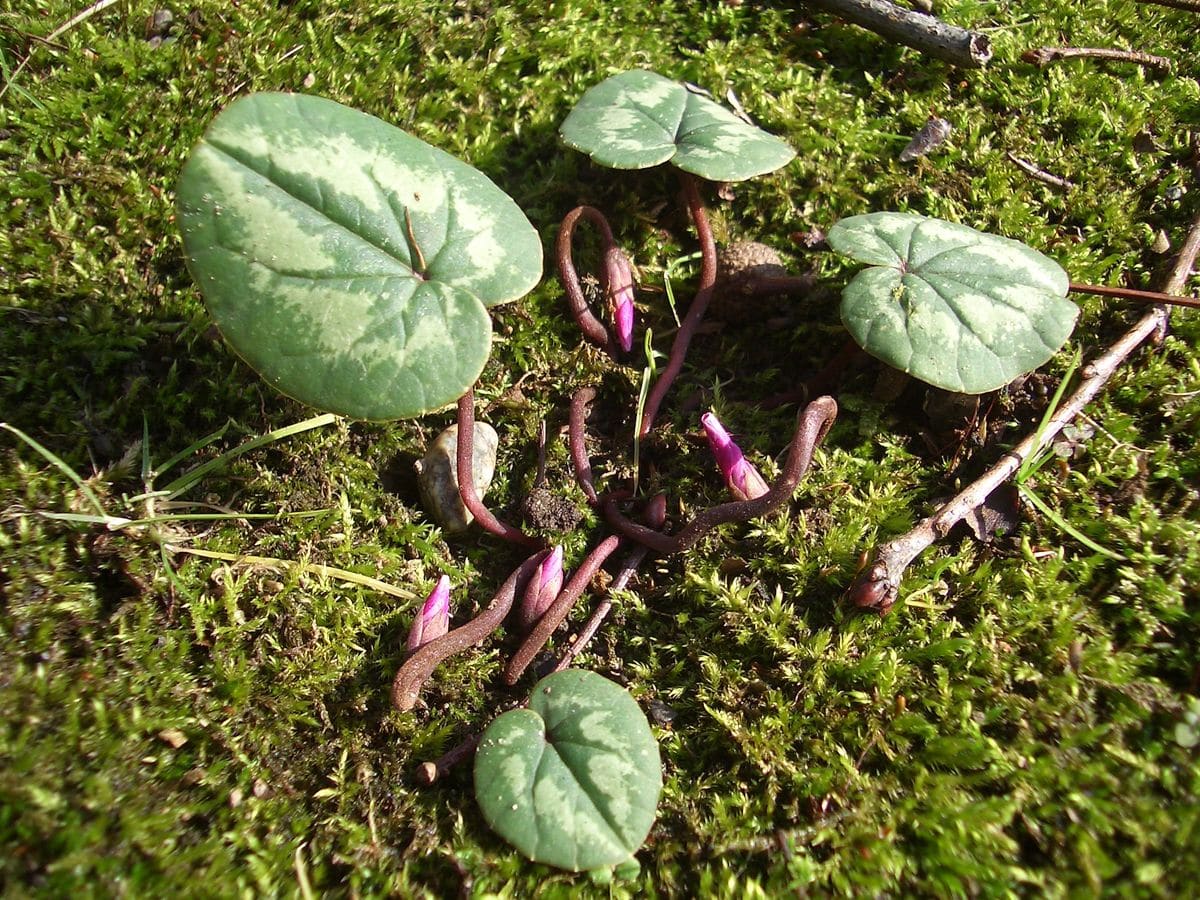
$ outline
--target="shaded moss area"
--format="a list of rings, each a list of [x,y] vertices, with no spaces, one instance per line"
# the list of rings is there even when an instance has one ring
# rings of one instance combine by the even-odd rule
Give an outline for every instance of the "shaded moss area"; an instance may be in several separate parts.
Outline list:
[[[511,630],[441,668],[416,713],[393,713],[387,699],[414,609],[442,571],[453,578],[456,622],[474,612],[519,560],[517,552],[477,533],[447,538],[421,509],[410,466],[453,413],[392,424],[339,422],[246,452],[199,482],[156,513],[312,514],[304,517],[167,522],[116,530],[42,515],[96,511],[68,477],[7,431],[0,439],[0,879],[11,891],[52,896],[222,894],[752,896],[790,891],[910,894],[1178,894],[1200,878],[1200,767],[1174,729],[1198,689],[1200,546],[1200,318],[1183,311],[1161,345],[1141,353],[1088,412],[1093,432],[1040,472],[1032,487],[1074,527],[1124,560],[1096,555],[1035,513],[987,546],[957,533],[920,559],[905,582],[905,602],[886,620],[855,614],[841,596],[870,543],[904,530],[1038,420],[1046,392],[995,402],[985,447],[933,437],[916,401],[880,401],[871,364],[848,373],[838,398],[844,412],[786,515],[722,529],[684,557],[650,562],[579,663],[625,683],[654,721],[664,760],[664,794],[635,881],[608,887],[528,863],[485,827],[465,769],[426,789],[411,774],[531,688],[504,691],[499,672],[517,640]],[[232,420],[225,432],[154,483],[313,413],[273,392],[222,343],[184,266],[172,195],[182,162],[218,109],[250,90],[306,90],[372,113],[471,163],[511,194],[551,249],[560,216],[581,201],[604,209],[640,271],[639,317],[665,353],[674,327],[662,271],[695,249],[670,171],[612,173],[557,145],[556,128],[586,88],[618,70],[641,66],[737,99],[761,127],[790,141],[799,158],[779,174],[706,194],[719,240],[757,239],[777,248],[793,271],[817,270],[822,287],[753,321],[701,334],[640,468],[646,490],[666,490],[673,523],[722,498],[721,479],[697,439],[699,412],[713,406],[755,464],[774,471],[796,409],[763,405],[824,364],[844,339],[835,299],[853,268],[792,238],[848,215],[892,208],[945,218],[1022,240],[1059,261],[1075,280],[1153,288],[1168,262],[1159,234],[1178,247],[1197,208],[1195,16],[1137,2],[939,3],[940,17],[987,31],[997,53],[987,71],[958,72],[819,13],[747,3],[296,2],[177,7],[170,42],[147,41],[151,3],[116,3],[43,44],[80,7],[56,1],[0,14],[0,52],[8,85],[0,102],[0,419],[22,429],[80,474],[111,516],[144,515],[143,452],[155,467]],[[477,390],[480,412],[502,435],[491,505],[512,518],[534,476],[538,422],[548,420],[550,484],[578,499],[558,433],[573,389],[597,383],[595,468],[612,485],[630,470],[633,414],[643,361],[619,368],[582,345],[552,276],[525,299],[494,312],[495,348]],[[1073,60],[1038,69],[1019,60],[1026,48],[1065,43],[1144,50],[1176,60],[1170,78],[1128,64]],[[1139,314],[1115,302],[1086,299],[1069,349],[1045,367],[1051,390],[1071,351],[1093,356]],[[164,552],[163,545],[340,567],[412,592],[411,601],[319,573]],[[905,165],[895,157],[932,113],[955,128],[941,149]],[[573,566],[604,531],[590,514],[565,543]],[[1029,178],[1009,153],[1077,184],[1067,192]],[[696,265],[673,269],[674,296],[686,305]]]

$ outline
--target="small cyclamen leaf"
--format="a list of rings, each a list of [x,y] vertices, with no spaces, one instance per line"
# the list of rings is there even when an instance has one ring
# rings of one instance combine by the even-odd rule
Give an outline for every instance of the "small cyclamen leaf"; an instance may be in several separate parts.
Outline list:
[[[615,75],[589,89],[564,121],[559,132],[565,144],[586,153],[601,164],[620,169],[646,168],[669,161],[683,170],[713,181],[740,181],[778,169],[793,159],[796,153],[785,142],[744,121],[720,105],[681,84],[651,71],[633,70]]]
[[[485,307],[519,298],[541,278],[540,238],[512,200],[476,169],[380,120],[326,99],[303,95],[264,93],[239,99],[217,116],[183,168],[178,189],[179,218],[189,266],[219,327],[237,353],[276,388],[312,406],[367,420],[411,417],[456,401],[477,378],[490,350],[491,324]]]
[[[872,266],[858,273],[842,292],[842,320],[858,344],[877,358],[932,385],[960,393],[978,394],[997,389],[1045,363],[1068,340],[1078,315],[1078,307],[1067,298],[1068,276],[1056,262],[1019,242],[948,222],[913,214],[884,212],[845,218],[829,229],[828,242],[835,251]]]
[[[567,670],[544,678],[534,689],[528,708],[509,711],[496,718],[485,730],[476,753],[474,774],[476,797],[487,823],[500,835],[532,860],[574,871],[617,865],[629,859],[644,841],[654,820],[661,785],[661,764],[657,744],[638,705],[625,690],[597,674],[582,670]]]

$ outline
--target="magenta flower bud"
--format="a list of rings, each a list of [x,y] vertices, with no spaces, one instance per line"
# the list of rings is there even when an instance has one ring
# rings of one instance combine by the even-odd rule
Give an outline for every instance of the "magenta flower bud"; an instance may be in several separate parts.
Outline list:
[[[532,627],[552,604],[562,589],[564,581],[563,552],[561,545],[554,547],[550,554],[541,563],[528,583],[519,612],[520,625],[526,630]]]
[[[411,627],[407,643],[407,649],[411,654],[425,644],[446,634],[449,629],[450,607],[450,581],[448,575],[442,575],[419,612]]]
[[[745,459],[743,454],[717,417],[711,413],[707,413],[702,416],[701,421],[712,452],[721,470],[730,491],[738,500],[756,499],[769,492],[769,487],[755,467]]]
[[[626,255],[615,245],[606,252],[604,261],[607,297],[619,345],[625,353],[632,350],[634,318],[634,294],[632,270]]]

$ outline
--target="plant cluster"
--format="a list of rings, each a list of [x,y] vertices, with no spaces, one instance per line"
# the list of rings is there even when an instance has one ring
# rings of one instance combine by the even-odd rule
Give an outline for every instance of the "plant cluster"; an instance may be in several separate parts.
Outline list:
[[[424,685],[444,659],[484,642],[515,610],[523,638],[503,674],[515,686],[611,555],[627,548],[615,586],[624,587],[646,556],[684,553],[719,525],[766,516],[787,504],[838,414],[831,396],[804,403],[778,476],[768,484],[711,411],[699,420],[732,497],[668,531],[665,496],[640,497],[637,483],[596,487],[587,447],[587,420],[595,386],[575,390],[568,420],[573,474],[587,501],[615,533],[599,540],[568,579],[561,550],[496,518],[480,498],[491,477],[495,432],[475,421],[473,387],[489,351],[491,306],[519,298],[537,282],[542,265],[538,237],[515,204],[480,172],[377,119],[313,96],[266,94],[240,99],[218,116],[184,168],[177,199],[188,263],[221,329],[239,355],[280,390],[316,407],[367,420],[411,417],[458,400],[458,418],[422,463],[423,494],[437,518],[458,530],[474,520],[492,534],[533,550],[473,620],[450,629],[451,585],[443,575],[412,623],[407,659],[393,680],[392,703],[399,712],[416,708]],[[878,213],[842,220],[828,234],[831,248],[869,266],[845,287],[841,315],[853,340],[878,359],[933,385],[966,394],[991,391],[1045,362],[1067,340],[1077,315],[1062,268],[1021,243],[913,214]],[[660,782],[653,740],[641,712],[624,691],[599,677],[566,669],[612,606],[605,600],[530,700],[421,771],[429,782],[474,751],[477,796],[489,824],[532,858],[571,870],[626,865],[650,828]],[[589,88],[559,129],[562,142],[617,170],[674,165],[699,246],[700,276],[661,373],[644,379],[631,445],[648,439],[713,296],[734,291],[743,298],[809,290],[812,279],[791,277],[771,263],[723,274],[698,179],[732,183],[776,170],[794,158],[793,150],[693,88],[648,71],[632,70]],[[621,364],[635,347],[634,269],[603,212],[585,204],[567,213],[559,229],[555,257],[568,305],[584,339]],[[586,221],[600,236],[599,276],[580,277],[574,258],[576,228]],[[887,611],[895,598],[869,580],[851,593],[855,604]],[[480,455],[475,439],[482,434],[492,445]],[[598,820],[576,813],[582,808],[600,811]],[[647,333],[648,375],[655,371]]]

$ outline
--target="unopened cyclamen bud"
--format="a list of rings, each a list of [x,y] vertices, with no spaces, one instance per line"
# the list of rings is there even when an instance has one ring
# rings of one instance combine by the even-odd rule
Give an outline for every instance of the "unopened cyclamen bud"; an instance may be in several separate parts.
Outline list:
[[[563,550],[560,544],[554,547],[550,554],[540,564],[528,584],[518,614],[522,629],[527,630],[533,626],[553,603],[562,589],[564,581],[563,558]]]
[[[742,452],[716,416],[710,412],[700,418],[710,447],[731,493],[739,500],[755,499],[769,492],[769,486],[755,467],[746,460]]]
[[[628,352],[632,349],[634,320],[634,294],[632,270],[628,259],[620,248],[614,246],[607,251],[604,258],[606,295],[619,344],[624,352]]]
[[[446,634],[449,629],[450,580],[448,576],[442,575],[417,615],[410,630],[407,645],[408,652],[414,652],[425,644]]]

